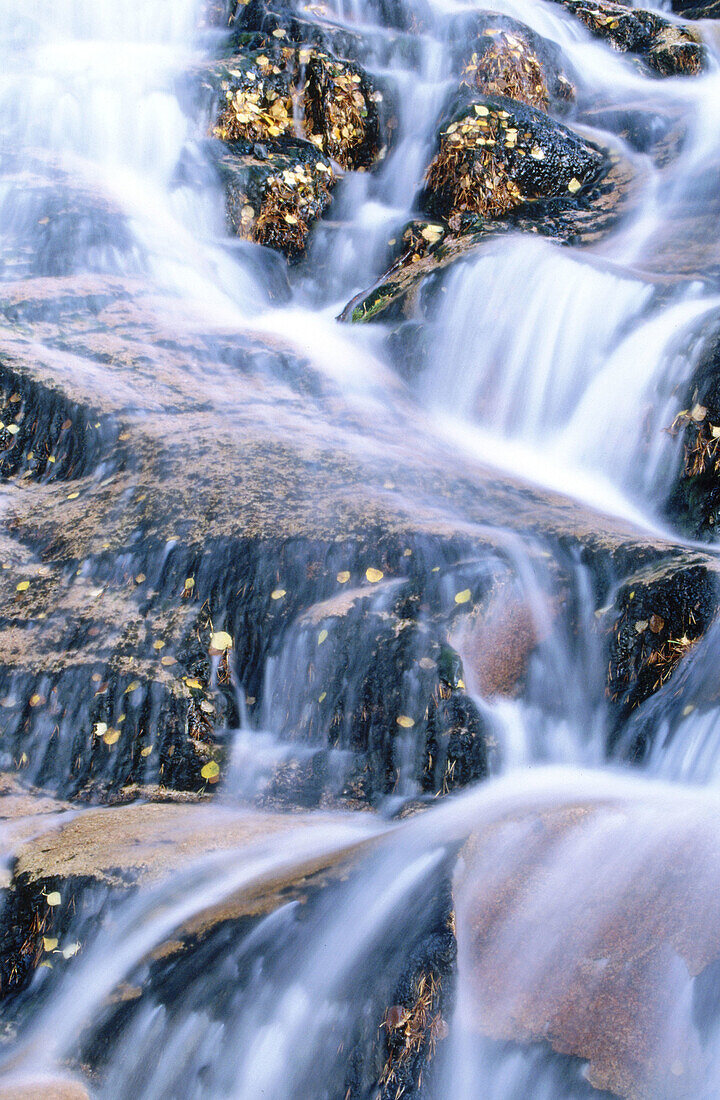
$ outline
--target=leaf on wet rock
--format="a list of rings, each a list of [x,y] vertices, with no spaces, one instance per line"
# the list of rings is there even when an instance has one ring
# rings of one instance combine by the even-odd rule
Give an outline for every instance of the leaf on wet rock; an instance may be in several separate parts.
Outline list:
[[[210,654],[215,655],[222,654],[233,647],[233,641],[231,635],[224,631],[217,631],[212,633],[210,640]]]
[[[201,777],[211,782],[215,780],[219,777],[220,771],[219,764],[215,761],[209,761],[201,768]]]
[[[49,907],[58,907],[61,903],[61,894],[57,891],[52,891],[46,895],[46,902]]]
[[[343,584],[347,583],[350,579],[351,575],[349,571],[342,571],[338,573],[336,578],[339,584]]]
[[[470,601],[472,597],[472,593],[469,588],[463,590],[456,593],[454,599],[456,604],[464,604]]]
[[[412,717],[405,715],[401,715],[396,718],[396,722],[400,727],[408,729],[413,727],[415,725],[415,721]]]
[[[366,576],[367,580],[371,583],[376,583],[383,579],[384,573],[380,570],[376,568],[371,567],[366,570]]]

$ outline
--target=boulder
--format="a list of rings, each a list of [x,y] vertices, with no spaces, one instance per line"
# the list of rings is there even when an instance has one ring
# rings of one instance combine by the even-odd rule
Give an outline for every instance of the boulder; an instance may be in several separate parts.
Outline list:
[[[510,812],[477,832],[464,849],[455,894],[460,974],[467,974],[460,1027],[502,1042],[547,1044],[553,1051],[587,1062],[585,1074],[591,1086],[631,1100],[706,1095],[704,1044],[717,1016],[716,982],[720,955],[720,913],[716,902],[719,876],[716,798],[691,801],[667,788],[620,791],[598,780],[592,802],[566,795],[553,800]]]
[[[707,67],[707,55],[700,36],[693,30],[671,22],[657,13],[604,0],[555,0],[585,24],[594,36],[605,39],[618,51],[631,53],[640,57],[646,66],[660,76],[697,75]]]
[[[426,188],[421,203],[429,213],[445,218],[452,229],[461,228],[463,216],[498,217],[525,203],[540,199],[568,200],[593,184],[607,167],[606,159],[600,150],[542,112],[506,97],[473,95],[448,112],[439,130],[438,149],[427,171]]]
[[[152,784],[193,792],[209,791],[231,768],[232,731],[241,724],[237,685],[255,722],[270,722],[306,775],[296,796],[307,806],[330,798],[374,803],[393,791],[401,773],[431,794],[485,774],[491,764],[484,723],[458,681],[442,673],[442,649],[455,637],[464,616],[487,617],[486,634],[514,648],[519,627],[496,622],[497,590],[518,580],[505,546],[508,528],[527,538],[530,571],[551,568],[532,542],[580,552],[592,575],[597,607],[606,606],[617,582],[645,567],[666,565],[669,578],[695,569],[699,584],[715,575],[716,562],[584,508],[572,501],[417,440],[416,410],[398,395],[391,418],[380,411],[370,421],[355,410],[327,441],[328,410],[340,400],[333,379],[275,336],[224,329],[169,298],[155,298],[131,281],[92,278],[31,281],[3,289],[0,312],[13,322],[2,329],[0,376],[8,432],[4,451],[6,528],[0,544],[0,673],[4,766],[67,796],[102,799]],[[287,802],[294,780],[286,771],[264,787],[266,798]],[[693,610],[696,595],[678,585],[678,620]],[[508,670],[508,691],[523,680],[524,659]],[[357,446],[357,427],[381,454]],[[562,568],[552,584],[573,587]],[[702,625],[716,605],[709,589]],[[524,624],[529,653],[539,640]],[[500,683],[501,659],[486,686]]]

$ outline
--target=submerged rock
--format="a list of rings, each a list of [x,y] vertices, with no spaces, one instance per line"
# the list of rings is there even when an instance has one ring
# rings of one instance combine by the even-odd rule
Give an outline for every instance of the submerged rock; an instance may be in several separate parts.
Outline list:
[[[595,580],[597,605],[607,602],[612,584],[651,562],[667,563],[669,579],[691,567],[713,571],[705,559],[480,465],[416,444],[412,406],[361,424],[385,457],[382,462],[356,445],[355,410],[327,443],[327,417],[340,398],[334,381],[277,338],[214,328],[173,299],[146,297],[141,286],[116,279],[33,281],[4,288],[0,311],[23,325],[4,329],[0,376],[9,426],[4,457],[7,529],[0,544],[2,753],[5,766],[74,797],[109,799],[119,790],[152,784],[188,791],[210,790],[230,769],[232,739],[241,722],[239,692],[254,721],[274,729],[283,752],[259,790],[269,802],[326,802],[376,803],[394,790],[401,776],[432,794],[486,775],[493,760],[485,722],[442,656],[448,643],[465,655],[455,638],[465,617],[499,651],[478,679],[490,695],[522,684],[526,660],[542,638],[523,617],[496,616],[501,587],[517,580],[503,534],[510,527],[532,540],[580,550]],[[523,659],[513,657],[521,636]]]
[[[583,22],[593,34],[610,42],[613,47],[621,52],[630,52],[640,57],[650,69],[662,76],[683,75],[696,75],[707,67],[707,56],[699,35],[694,31],[671,22],[657,13],[604,0],[555,0]]]
[[[539,1043],[587,1063],[585,1074],[592,1087],[632,1100],[710,1095],[703,1086],[706,1030],[717,1017],[716,985],[720,942],[717,807],[714,799],[692,804],[666,789],[634,798],[607,787],[598,803],[568,800],[549,808],[540,803],[476,833],[463,852],[462,872],[455,887],[460,971],[469,975],[462,1021],[467,1032],[515,1043]]]

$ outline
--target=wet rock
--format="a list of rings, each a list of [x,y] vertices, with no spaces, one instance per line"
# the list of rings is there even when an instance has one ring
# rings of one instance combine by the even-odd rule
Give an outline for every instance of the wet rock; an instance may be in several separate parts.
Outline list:
[[[2,192],[0,199],[0,215],[7,227],[0,248],[0,272],[5,280],[37,276],[64,276],[81,272],[110,273],[120,265],[128,273],[139,271],[143,265],[143,251],[132,236],[126,214],[115,200],[98,188],[97,181],[86,177],[79,166],[33,149],[23,151],[22,157],[9,153],[4,157],[0,177]]]
[[[5,1080],[0,1077],[0,1100],[37,1100],[41,1097],[45,1100],[91,1100],[89,1092],[84,1085],[74,1080],[58,1077],[31,1076],[18,1078],[10,1076]]]
[[[602,152],[542,112],[502,96],[475,97],[448,113],[440,129],[438,150],[427,171],[427,187],[422,202],[428,212],[447,219],[451,228],[460,228],[464,215],[487,217],[502,216],[520,205],[539,199],[568,200],[595,182],[606,165]]]
[[[633,1100],[705,1094],[703,1036],[698,1007],[701,987],[716,981],[720,936],[716,898],[718,882],[717,812],[714,799],[690,808],[686,800],[661,794],[636,801],[608,788],[595,805],[563,799],[551,809],[536,806],[476,834],[463,852],[463,872],[456,886],[460,968],[468,967],[470,1007],[462,1019],[467,1031],[517,1043],[540,1042],[587,1063],[585,1073],[590,1085]],[[594,856],[589,867],[579,856]]]
[[[593,34],[610,42],[613,47],[621,52],[629,52],[639,56],[648,67],[661,76],[682,75],[697,75],[707,66],[706,53],[699,36],[692,30],[672,23],[654,12],[600,0],[555,0],[583,22]]]
[[[26,446],[42,446],[30,429],[46,408],[57,409],[97,441],[81,476],[63,477],[75,451],[62,451],[35,476],[27,453],[11,467],[4,491],[6,526],[0,545],[0,695],[3,765],[69,795],[102,799],[155,784],[193,792],[208,791],[230,768],[230,731],[240,727],[239,690],[255,720],[265,714],[307,771],[313,798],[373,802],[392,792],[402,768],[425,789],[442,789],[447,764],[464,777],[480,777],[488,764],[484,723],[438,662],[464,616],[488,605],[497,583],[513,575],[504,540],[493,529],[536,533],[551,546],[580,549],[594,579],[599,607],[614,583],[653,561],[683,570],[683,552],[561,498],[476,464],[415,445],[413,408],[373,420],[372,432],[384,462],[357,450],[353,412],[328,445],[327,418],[339,399],[335,382],[278,338],[215,328],[171,299],[147,297],[138,285],[114,279],[32,281],[3,289],[0,312],[18,322],[3,332],[1,378],[7,393],[24,395],[14,422],[25,426],[24,408],[33,409]],[[279,694],[273,699],[265,677],[271,661]],[[198,362],[210,368],[200,381]]]
[[[503,96],[542,110],[564,110],[574,97],[573,85],[566,72],[560,52],[555,44],[536,34],[532,29],[517,21],[494,13],[483,13],[468,24],[465,18],[456,29],[462,42],[474,32],[477,36],[471,47],[464,50],[461,84],[487,95]],[[455,37],[455,27],[450,33]]]
[[[315,46],[282,46],[282,40],[261,38],[253,47],[202,71],[201,81],[219,97],[219,113],[212,132],[214,136],[226,141],[264,142],[270,139],[301,136],[315,144],[320,151],[347,169],[369,168],[376,160],[381,148],[380,125],[377,103],[382,101],[382,94],[374,88],[367,74],[356,62],[341,59]]]
[[[715,19],[720,18],[720,5],[714,0],[681,0],[672,0],[672,10],[677,13],[688,19]]]
[[[708,629],[716,613],[718,574],[714,561],[704,556],[694,561],[692,555],[688,555],[675,565],[649,566],[628,579],[620,589],[613,606],[604,616],[611,620],[607,693],[614,706],[616,723],[610,738],[611,749],[617,739],[623,722],[634,709],[662,687]],[[630,751],[631,757],[640,758],[646,745],[638,743]]]
[[[682,441],[682,452],[678,471],[666,504],[666,511],[671,520],[692,536],[698,538],[713,538],[720,519],[720,472],[718,448],[720,437],[720,336],[714,318],[700,334],[693,334],[693,340],[700,343],[700,353],[690,379],[678,395],[680,408],[668,428],[671,434]]]
[[[216,162],[226,195],[226,217],[229,230],[242,239],[253,241],[281,252],[291,261],[298,261],[304,254],[312,225],[325,211],[331,202],[331,191],[336,182],[336,176],[329,161],[311,144],[297,139],[289,139],[281,143],[273,140],[263,144],[238,143],[218,154]]]
[[[594,183],[574,195],[522,203],[499,217],[482,217],[472,214],[461,214],[454,230],[441,219],[415,220],[401,235],[391,265],[370,289],[361,292],[348,303],[339,316],[342,321],[360,323],[381,319],[385,321],[421,320],[432,314],[433,306],[442,290],[444,273],[457,263],[477,255],[478,248],[499,236],[516,231],[537,233],[574,246],[591,246],[606,237],[629,212],[633,205],[637,191],[635,174],[629,163],[607,152],[608,169]]]
[[[4,997],[21,991],[48,953],[59,967],[72,961],[75,951],[59,957],[53,948],[66,942],[71,933],[77,943],[90,936],[98,914],[127,893],[178,874],[196,861],[215,853],[246,848],[269,837],[310,825],[322,829],[323,815],[306,818],[231,811],[215,807],[167,803],[136,804],[80,813],[69,821],[44,815],[33,835],[15,853],[11,881],[0,912],[0,992]],[[186,925],[173,930],[175,954],[187,938],[193,938],[227,920],[269,912],[280,900],[289,884],[280,877],[277,883],[267,882],[261,895],[223,898],[222,905],[205,909]],[[297,873],[297,882],[339,862],[337,853],[323,859],[305,862]]]

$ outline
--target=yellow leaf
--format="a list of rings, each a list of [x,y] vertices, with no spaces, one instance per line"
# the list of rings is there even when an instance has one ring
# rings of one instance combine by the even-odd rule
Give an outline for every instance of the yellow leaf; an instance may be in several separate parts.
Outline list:
[[[184,681],[187,686],[192,689],[198,690],[202,690],[203,685],[198,679],[194,678],[185,678]]]
[[[46,899],[48,906],[53,907],[58,907],[61,903],[61,894],[57,891],[53,891],[47,894]]]
[[[139,680],[132,680],[125,690],[125,693],[130,693],[136,690],[141,686]]]
[[[18,583],[16,590],[19,592],[25,591],[30,587],[30,582],[26,580]]]
[[[367,580],[371,583],[376,583],[380,581],[384,576],[383,571],[371,567],[366,570],[366,576]]]
[[[212,780],[218,777],[220,772],[220,768],[216,761],[210,761],[204,765],[201,770],[201,776],[205,779]]]
[[[463,604],[468,602],[472,599],[472,594],[470,589],[466,589],[459,592],[455,595],[454,599],[457,604]]]
[[[161,639],[157,639],[153,644],[153,648],[158,651],[165,647],[165,641]]]
[[[106,745],[109,746],[116,744],[120,737],[120,731],[117,729],[109,729],[103,737],[103,740]]]
[[[69,493],[67,499],[70,500],[77,499],[80,495],[78,491],[74,491],[74,492]]]
[[[19,430],[19,426],[16,424],[9,424],[6,429],[9,434],[14,435],[18,434]]]
[[[322,629],[318,635],[318,643],[319,645],[324,643],[328,636],[328,632],[327,629]]]
[[[150,755],[152,751],[152,746],[146,746],[141,749],[141,756],[146,757]]]
[[[39,694],[33,694],[30,698],[29,703],[31,707],[35,707],[43,704],[45,701],[44,697]]]
[[[224,652],[233,647],[233,641],[231,636],[226,631],[218,631],[211,634],[210,647],[217,651]]]
[[[327,696],[327,694],[324,690],[320,695],[318,699],[318,703],[322,703]]]
[[[573,177],[568,184],[568,191],[573,194],[580,190],[582,186],[581,182],[577,178]]]
[[[53,937],[43,937],[43,946],[45,951],[48,952],[53,951],[57,947],[58,943],[58,939]]]
[[[140,573],[135,577],[136,583],[140,584],[144,582],[146,579],[146,575],[142,573]]]
[[[275,589],[271,594],[271,600],[279,600],[283,598],[286,594],[286,590],[282,589]]]
[[[338,583],[343,584],[347,583],[350,579],[351,575],[349,571],[342,571],[337,574],[337,578]]]
[[[414,719],[406,715],[400,715],[395,719],[398,725],[404,728],[411,728],[415,725]]]

